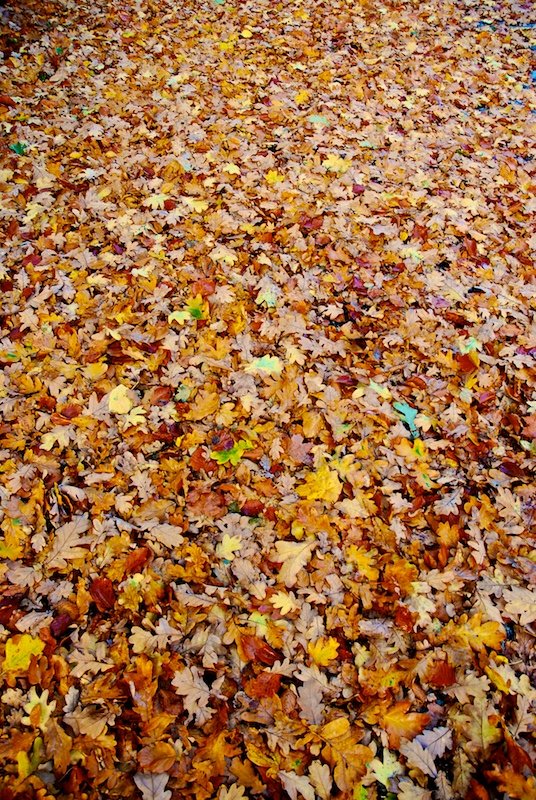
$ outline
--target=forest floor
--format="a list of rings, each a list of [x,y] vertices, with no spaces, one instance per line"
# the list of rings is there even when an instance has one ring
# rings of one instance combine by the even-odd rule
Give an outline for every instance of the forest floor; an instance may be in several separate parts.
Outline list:
[[[534,23],[528,2],[202,0],[13,2],[1,10],[0,315],[0,799],[273,800],[449,800],[536,800],[535,757],[536,518],[535,139]]]

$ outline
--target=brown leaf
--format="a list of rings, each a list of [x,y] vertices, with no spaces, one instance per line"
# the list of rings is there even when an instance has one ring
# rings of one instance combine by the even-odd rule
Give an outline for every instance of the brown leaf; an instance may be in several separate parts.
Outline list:
[[[72,738],[65,732],[56,719],[53,717],[48,720],[45,735],[46,756],[53,759],[54,767],[56,771],[63,775],[66,771],[70,763],[72,746]]]

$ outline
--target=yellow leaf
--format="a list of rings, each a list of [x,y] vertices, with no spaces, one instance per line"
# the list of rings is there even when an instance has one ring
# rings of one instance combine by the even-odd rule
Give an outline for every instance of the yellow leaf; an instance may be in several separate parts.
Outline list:
[[[217,392],[203,391],[197,396],[187,417],[189,420],[198,421],[204,419],[217,411],[220,405],[220,399]]]
[[[128,390],[126,386],[120,384],[111,391],[108,396],[108,405],[110,412],[118,414],[128,414],[133,407],[133,403],[128,394]]]
[[[396,748],[400,747],[400,742],[402,738],[411,740],[420,733],[426,726],[430,720],[429,714],[423,713],[408,712],[411,705],[410,701],[401,701],[386,709],[382,706],[378,707],[378,715],[376,721],[387,733],[390,746]]]
[[[257,766],[275,770],[279,769],[279,760],[276,753],[270,754],[261,749],[252,743],[248,742],[246,746],[247,755],[250,761]]]
[[[32,656],[41,654],[44,650],[45,644],[41,639],[35,638],[28,634],[18,634],[6,641],[5,652],[5,658],[2,667],[2,671],[7,672],[24,672],[29,668]]]
[[[231,536],[228,534],[224,534],[221,542],[216,546],[216,555],[221,558],[231,562],[235,557],[235,552],[241,550],[242,540],[240,536]]]
[[[347,734],[350,728],[349,720],[345,717],[340,717],[331,721],[320,728],[319,733],[324,740],[331,741]]]
[[[497,689],[505,694],[512,694],[513,692],[511,686],[506,681],[502,675],[488,666],[489,667],[485,667],[485,672],[495,685]]]
[[[182,198],[186,204],[194,211],[198,213],[202,212],[208,209],[209,205],[208,201],[200,199],[189,197]]]
[[[307,90],[303,89],[298,92],[295,96],[294,100],[295,100],[296,104],[301,105],[299,104],[307,103],[310,97],[310,93]]]
[[[314,642],[308,642],[307,649],[311,657],[316,664],[320,666],[328,666],[329,662],[336,658],[339,646],[339,642],[333,637],[322,637]]]
[[[347,547],[345,552],[346,558],[348,562],[356,567],[360,576],[364,576],[371,581],[377,581],[379,574],[379,570],[374,566],[378,552],[376,549],[368,550],[364,547],[358,547],[352,544]]]
[[[439,524],[436,534],[439,542],[447,547],[455,546],[459,540],[459,530],[457,525],[451,525],[447,522],[443,522]]]
[[[330,154],[321,164],[329,171],[334,172],[338,174],[344,174],[352,165],[351,159],[344,159],[334,154]]]
[[[302,418],[303,434],[305,438],[315,438],[321,432],[324,427],[324,420],[321,414],[317,412],[303,411]]]
[[[226,172],[228,174],[233,175],[237,175],[241,174],[241,171],[239,167],[235,164],[231,162],[227,162],[229,163],[225,163],[222,167],[222,171]]]
[[[311,500],[323,500],[330,503],[335,503],[338,499],[342,490],[342,485],[337,474],[336,470],[330,470],[328,464],[323,464],[316,472],[309,474],[306,478],[305,484],[297,488],[296,492],[301,497]]]
[[[96,362],[86,366],[83,371],[85,377],[90,380],[99,380],[104,377],[108,369],[108,365],[101,362]]]
[[[505,637],[505,632],[503,627],[497,621],[489,621],[482,624],[482,614],[478,612],[456,630],[457,637],[467,644],[475,651],[482,651],[484,647],[488,647],[494,650],[499,650]]]
[[[270,603],[279,610],[280,614],[283,616],[291,612],[299,610],[300,606],[296,602],[290,595],[282,591],[278,591],[270,597]]]
[[[247,28],[244,28],[241,32],[241,36],[244,38],[248,39],[252,37],[253,36],[253,32]]]
[[[271,186],[275,185],[284,181],[286,177],[279,173],[275,170],[269,170],[265,177],[266,182]]]

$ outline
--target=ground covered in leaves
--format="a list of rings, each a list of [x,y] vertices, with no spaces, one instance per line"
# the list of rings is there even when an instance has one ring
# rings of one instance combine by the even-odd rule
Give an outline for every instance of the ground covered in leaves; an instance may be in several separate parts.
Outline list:
[[[534,464],[536,429],[534,297],[534,102],[530,2],[343,2],[224,0],[47,4],[35,1],[2,10],[0,214],[2,218],[0,372],[0,624],[0,798],[67,798],[343,800],[536,799],[534,776],[535,512]]]

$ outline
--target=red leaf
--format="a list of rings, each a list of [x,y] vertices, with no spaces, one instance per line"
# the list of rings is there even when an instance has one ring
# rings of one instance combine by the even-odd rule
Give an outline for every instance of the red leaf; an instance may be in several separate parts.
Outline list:
[[[16,107],[17,103],[12,98],[7,95],[2,94],[1,96],[0,94],[0,105],[3,105],[7,107]]]
[[[455,683],[456,679],[455,669],[450,665],[448,661],[444,660],[435,663],[427,675],[427,679],[431,686],[442,689],[448,687]]]
[[[115,592],[111,580],[105,577],[93,580],[89,589],[89,593],[96,604],[99,611],[103,612],[113,607],[115,603]]]
[[[256,517],[263,511],[264,507],[263,503],[257,500],[247,500],[243,505],[240,510],[243,515],[250,517]]]
[[[207,457],[203,447],[199,446],[192,455],[190,461],[190,467],[195,471],[199,471],[204,470],[208,473],[214,472],[218,467],[217,462]]]
[[[240,657],[244,662],[257,661],[268,666],[272,666],[275,662],[281,658],[280,654],[264,641],[256,636],[248,634],[241,634],[238,643]]]

